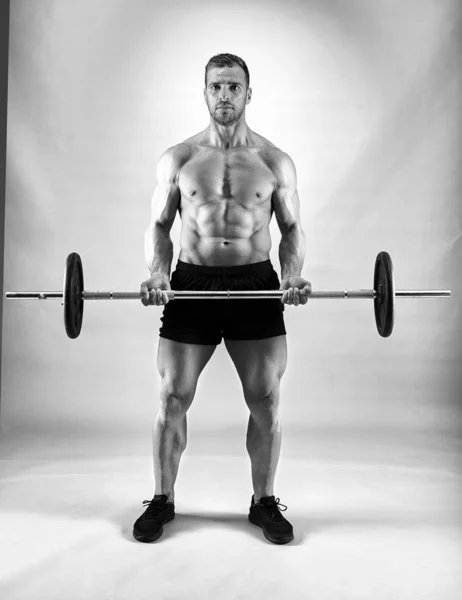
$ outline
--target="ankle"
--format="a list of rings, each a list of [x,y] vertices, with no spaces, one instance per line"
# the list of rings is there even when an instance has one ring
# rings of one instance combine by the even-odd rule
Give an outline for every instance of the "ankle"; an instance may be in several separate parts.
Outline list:
[[[155,498],[160,496],[162,495],[166,495],[167,497],[167,503],[174,503],[174,492],[168,492],[155,490]]]
[[[256,504],[260,503],[260,502],[263,497],[267,497],[275,495],[272,493],[265,493],[267,492],[259,494],[254,493],[254,503]]]

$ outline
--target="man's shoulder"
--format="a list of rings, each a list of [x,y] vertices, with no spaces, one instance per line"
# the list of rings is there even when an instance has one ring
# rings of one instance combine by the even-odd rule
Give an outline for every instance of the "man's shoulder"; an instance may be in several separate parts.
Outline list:
[[[158,162],[157,169],[159,176],[167,178],[169,180],[177,177],[179,171],[191,157],[194,150],[193,145],[186,141],[177,144],[166,149],[161,156]]]
[[[258,145],[260,155],[269,168],[273,171],[277,179],[284,177],[295,171],[295,166],[289,154],[262,136],[255,134]]]
[[[180,164],[186,160],[189,156],[191,152],[191,146],[185,142],[181,142],[165,150],[160,159],[160,162],[163,162],[167,164]]]
[[[283,150],[277,146],[272,142],[266,138],[259,134],[252,132],[252,136],[254,145],[258,148],[261,155],[267,159],[277,164],[283,162],[288,159],[290,160],[289,155]]]
[[[188,161],[198,148],[202,140],[202,132],[187,139],[168,148],[162,155],[160,161],[172,165],[180,167],[186,162]]]
[[[261,135],[251,130],[251,144],[259,150],[260,154],[266,156],[271,157],[281,151],[278,147],[269,140]]]

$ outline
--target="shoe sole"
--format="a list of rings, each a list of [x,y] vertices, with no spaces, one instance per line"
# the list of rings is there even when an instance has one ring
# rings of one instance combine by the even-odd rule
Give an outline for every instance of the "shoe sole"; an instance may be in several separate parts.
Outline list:
[[[133,529],[133,537],[138,541],[144,543],[151,543],[157,541],[162,535],[164,530],[164,526],[174,520],[175,517],[172,518],[165,522],[159,531],[155,536],[137,535]]]
[[[271,538],[260,524],[256,522],[252,519],[250,513],[248,517],[248,518],[250,522],[261,529],[262,529],[264,535],[267,540],[274,544],[282,545],[290,542],[294,540],[294,535],[288,536],[284,538]]]

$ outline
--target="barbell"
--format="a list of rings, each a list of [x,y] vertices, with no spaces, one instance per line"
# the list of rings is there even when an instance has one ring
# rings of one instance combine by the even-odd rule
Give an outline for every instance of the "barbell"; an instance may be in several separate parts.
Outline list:
[[[451,290],[408,290],[394,291],[393,264],[390,255],[384,250],[377,255],[374,270],[373,289],[330,291],[311,291],[309,299],[373,299],[376,325],[380,336],[387,337],[391,335],[394,326],[395,298],[425,298],[450,297]],[[5,294],[6,299],[63,299],[65,329],[69,338],[76,339],[82,330],[84,302],[88,300],[140,300],[141,292],[91,291],[84,290],[84,282],[82,260],[78,253],[72,252],[66,259],[64,274],[63,291],[19,292],[9,292]],[[245,291],[183,291],[167,291],[169,300],[193,299],[197,300],[260,299],[281,299],[283,290]]]

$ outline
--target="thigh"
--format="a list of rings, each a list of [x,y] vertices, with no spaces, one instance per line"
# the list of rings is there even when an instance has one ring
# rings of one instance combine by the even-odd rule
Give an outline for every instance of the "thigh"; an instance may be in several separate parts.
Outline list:
[[[160,337],[159,342],[157,361],[158,370],[163,382],[163,386],[167,387],[171,392],[181,396],[194,394],[199,376],[202,371],[212,356],[216,348],[216,345],[190,344],[175,341]]]
[[[233,361],[239,376],[246,396],[259,397],[266,396],[279,388],[279,384],[287,365],[287,348],[286,335],[281,335],[259,340],[233,340],[225,339],[225,345],[230,356]]]

